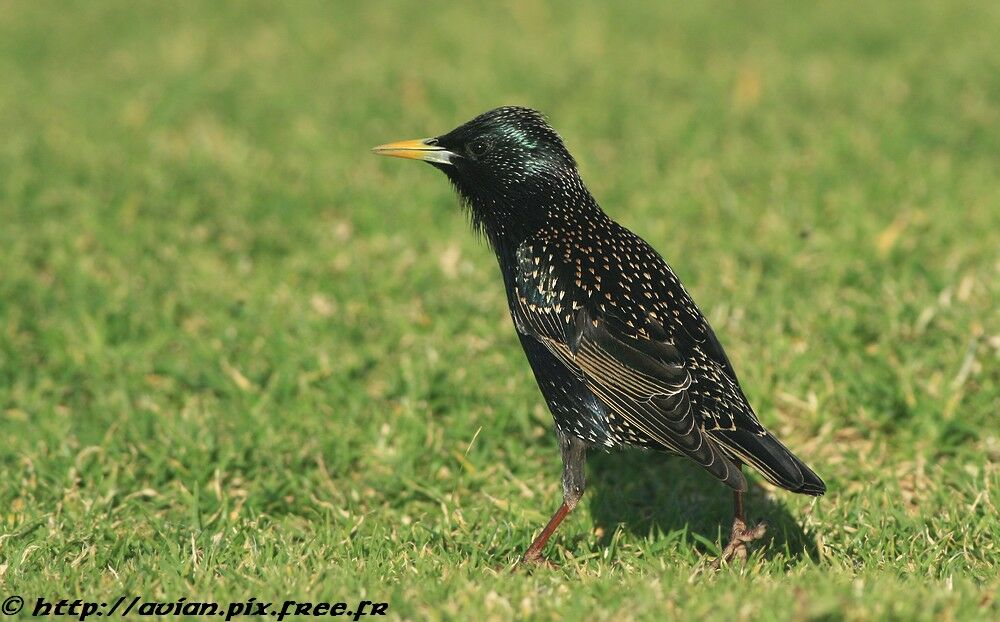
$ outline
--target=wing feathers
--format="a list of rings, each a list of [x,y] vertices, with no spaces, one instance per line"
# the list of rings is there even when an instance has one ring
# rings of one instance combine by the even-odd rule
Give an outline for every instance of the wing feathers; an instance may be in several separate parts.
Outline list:
[[[745,398],[730,362],[714,333],[665,264],[660,269],[672,279],[660,303],[669,299],[673,309],[667,326],[658,315],[671,309],[618,308],[614,314],[590,300],[594,289],[580,288],[580,261],[574,266],[541,243],[538,249],[527,243],[516,249],[517,268],[508,282],[512,315],[519,332],[539,341],[620,420],[619,437],[626,438],[636,433],[667,449],[688,456],[735,490],[746,490],[746,481],[734,460],[751,465],[776,485],[807,494],[821,494],[826,490],[822,480],[762,427]],[[604,294],[611,301],[611,291]]]
[[[738,490],[746,490],[746,482],[739,468],[727,458],[713,441],[696,423],[687,389],[692,381],[684,365],[675,363],[679,358],[672,346],[612,334],[601,319],[596,322],[586,319],[573,360],[579,366],[590,389],[629,423],[665,446],[689,457],[728,485]]]

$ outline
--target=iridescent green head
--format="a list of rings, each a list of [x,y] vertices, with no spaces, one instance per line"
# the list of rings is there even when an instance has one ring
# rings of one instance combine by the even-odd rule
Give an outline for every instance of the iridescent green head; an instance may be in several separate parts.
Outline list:
[[[539,225],[550,211],[570,201],[589,197],[579,177],[575,161],[559,136],[538,111],[521,107],[501,107],[487,112],[445,134],[431,138],[396,142],[374,148],[377,154],[427,161],[445,173],[471,208],[474,221],[494,240],[515,230],[523,231]]]

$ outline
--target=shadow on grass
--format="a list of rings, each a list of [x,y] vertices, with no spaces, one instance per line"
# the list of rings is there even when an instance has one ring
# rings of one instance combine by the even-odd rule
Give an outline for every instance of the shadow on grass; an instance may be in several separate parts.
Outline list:
[[[687,460],[654,452],[631,451],[608,453],[595,451],[588,454],[587,495],[596,524],[606,529],[600,545],[607,546],[619,524],[638,537],[670,533],[685,530],[710,542],[725,543],[733,519],[732,496],[728,488]],[[767,559],[784,554],[794,561],[804,558],[819,560],[815,541],[804,533],[796,516],[792,515],[781,501],[768,499],[762,486],[748,477],[750,489],[746,504],[748,521],[753,525],[762,520],[768,523],[768,531],[762,544],[757,545]],[[698,547],[702,552],[709,553],[699,542]],[[744,473],[750,476],[750,470],[744,467]]]

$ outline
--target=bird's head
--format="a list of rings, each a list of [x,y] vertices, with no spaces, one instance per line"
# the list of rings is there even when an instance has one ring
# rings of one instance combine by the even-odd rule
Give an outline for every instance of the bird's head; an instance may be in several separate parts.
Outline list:
[[[500,107],[482,114],[449,132],[436,137],[402,141],[381,145],[372,149],[376,154],[420,160],[430,163],[447,175],[471,210],[474,223],[486,232],[491,240],[531,228],[544,220],[548,211],[586,193],[578,174],[575,161],[559,136],[536,110],[519,107]]]

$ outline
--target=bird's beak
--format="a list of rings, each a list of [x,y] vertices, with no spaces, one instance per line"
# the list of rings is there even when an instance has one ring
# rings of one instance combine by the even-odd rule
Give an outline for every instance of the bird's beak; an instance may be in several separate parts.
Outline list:
[[[409,159],[413,159],[442,164],[452,164],[452,159],[456,154],[436,144],[436,138],[416,139],[399,141],[376,146],[372,150],[375,154]]]

